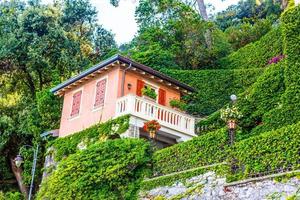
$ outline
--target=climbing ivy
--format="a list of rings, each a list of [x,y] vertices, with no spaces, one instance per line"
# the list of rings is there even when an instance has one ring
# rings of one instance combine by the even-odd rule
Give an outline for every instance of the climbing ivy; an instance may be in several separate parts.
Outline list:
[[[106,199],[113,200],[126,199],[131,200],[137,198],[137,192],[140,186],[140,184],[145,175],[149,174],[149,164],[151,157],[150,144],[144,140],[138,139],[117,139],[103,142],[97,142],[86,149],[71,155],[59,163],[57,168],[42,184],[37,196],[37,200],[49,199],[47,200],[62,199]]]
[[[78,132],[66,137],[56,139],[48,143],[48,148],[52,146],[55,151],[55,160],[57,161],[61,160],[65,156],[67,156],[74,153],[78,150],[78,146],[81,142],[85,147],[107,137],[119,137],[119,135],[127,130],[129,126],[129,117],[127,114],[126,116],[122,116],[118,118],[94,125],[89,128],[85,129],[82,131]]]

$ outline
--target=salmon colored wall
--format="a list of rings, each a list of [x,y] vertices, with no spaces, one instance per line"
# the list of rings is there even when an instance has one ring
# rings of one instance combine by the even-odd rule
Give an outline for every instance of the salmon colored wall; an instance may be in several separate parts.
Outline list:
[[[120,71],[119,67],[112,68],[112,70],[100,75],[78,87],[71,90],[65,93],[64,98],[63,107],[60,126],[59,137],[63,137],[82,130],[87,128],[101,121],[106,121],[111,118],[114,117],[117,97],[118,92],[114,89],[119,87],[119,83]],[[95,109],[93,108],[95,101],[95,96],[96,82],[105,77],[108,79],[107,81],[105,97],[104,106],[101,108]],[[79,115],[73,118],[70,117],[71,110],[73,97],[74,92],[78,91],[81,89],[83,90],[81,98],[81,102],[80,111]]]
[[[180,92],[177,90],[166,86],[160,83],[156,82],[149,78],[145,78],[143,77],[139,74],[129,71],[127,71],[126,74],[124,92],[125,95],[130,94],[136,94],[137,80],[139,79],[151,84],[156,87],[160,88],[166,91],[166,106],[169,106],[169,101],[174,98],[179,99],[180,99]],[[128,88],[128,84],[130,83],[132,85],[130,91]]]

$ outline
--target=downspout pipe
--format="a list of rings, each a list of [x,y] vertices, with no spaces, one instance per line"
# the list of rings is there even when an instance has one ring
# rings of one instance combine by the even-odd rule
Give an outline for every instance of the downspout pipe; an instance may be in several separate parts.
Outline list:
[[[123,70],[122,80],[121,85],[121,97],[125,96],[124,95],[125,83],[125,79],[126,71],[130,69],[132,67],[132,63],[130,63],[130,65],[126,68]]]

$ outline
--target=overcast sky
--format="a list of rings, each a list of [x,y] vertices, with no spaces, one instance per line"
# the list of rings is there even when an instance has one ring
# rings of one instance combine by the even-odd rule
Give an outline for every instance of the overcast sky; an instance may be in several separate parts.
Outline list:
[[[107,30],[111,30],[115,35],[115,38],[118,44],[129,42],[133,37],[137,31],[137,25],[134,18],[135,7],[137,6],[139,0],[120,0],[119,7],[116,8],[109,3],[109,0],[90,0],[93,5],[97,8],[98,12],[98,16],[99,24],[102,24]],[[205,3],[211,3],[215,8],[214,12],[225,10],[229,5],[235,4],[240,0],[228,0],[224,1],[218,0],[206,0]],[[50,3],[54,0],[42,0],[46,3]]]

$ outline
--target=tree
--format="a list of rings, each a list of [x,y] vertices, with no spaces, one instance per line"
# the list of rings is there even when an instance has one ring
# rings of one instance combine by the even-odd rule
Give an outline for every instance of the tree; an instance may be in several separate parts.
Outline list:
[[[141,1],[136,10],[136,18],[139,28],[138,34],[132,42],[131,47],[126,53],[130,53],[131,57],[158,70],[162,68],[170,68],[193,69],[206,68],[214,66],[214,60],[225,55],[230,51],[230,47],[223,33],[216,28],[212,23],[201,20],[200,15],[190,5],[178,0],[162,1],[154,0],[156,1],[144,0],[146,1]],[[205,33],[207,29],[211,29],[212,48],[207,48]]]
[[[16,0],[14,1],[1,1],[0,6],[0,89],[1,93],[0,106],[0,156],[7,159],[0,159],[0,166],[1,170],[0,181],[13,179],[18,182],[19,188],[26,197],[26,187],[29,183],[32,158],[28,157],[21,170],[16,168],[13,161],[22,145],[27,144],[33,145],[40,141],[40,134],[44,131],[58,128],[61,102],[49,92],[49,88],[72,76],[90,65],[94,64],[117,48],[112,34],[96,23],[96,10],[88,1],[66,0],[57,2],[53,5],[42,5],[39,0],[32,0],[26,1]],[[39,159],[38,167],[42,168],[43,160]],[[1,191],[5,187],[0,184]],[[38,153],[43,156],[43,151]],[[40,179],[36,179],[37,184]]]

